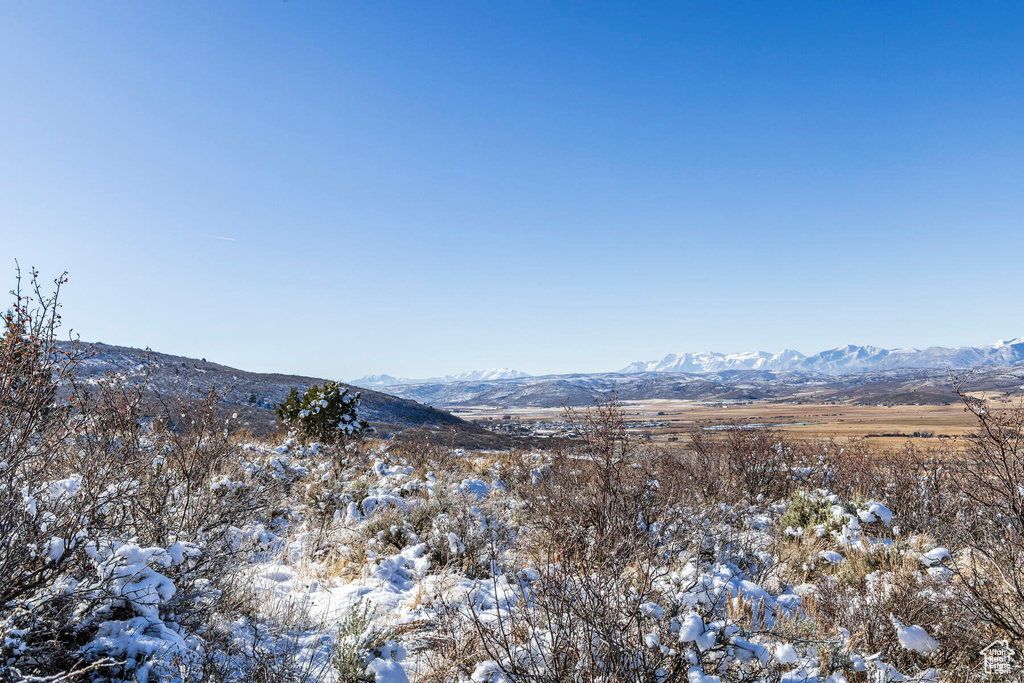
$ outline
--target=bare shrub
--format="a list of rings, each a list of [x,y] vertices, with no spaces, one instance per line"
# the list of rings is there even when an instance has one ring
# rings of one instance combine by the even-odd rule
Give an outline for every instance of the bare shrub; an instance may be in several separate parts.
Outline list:
[[[873,562],[863,557],[860,569],[819,581],[815,595],[816,617],[825,633],[834,633],[841,628],[849,630],[851,647],[866,652],[881,652],[887,661],[902,670],[924,669],[929,667],[960,668],[970,665],[977,654],[987,643],[986,634],[973,616],[964,612],[958,592],[951,582],[941,577],[933,577],[903,563],[902,558],[876,558]],[[923,656],[900,645],[890,614],[905,624],[925,624],[939,643],[939,651],[934,657]],[[863,571],[872,566],[878,567],[869,574]]]
[[[146,424],[153,407],[145,405],[145,386],[111,375],[90,386],[76,382],[75,367],[88,353],[75,344],[63,348],[57,344],[59,277],[53,294],[44,294],[33,271],[29,294],[15,289],[15,306],[6,314],[0,364],[0,569],[9,580],[0,581],[0,677],[51,676],[80,670],[84,663],[103,675],[127,675],[146,664],[146,652],[127,657],[117,639],[93,640],[102,629],[130,628],[133,619],[172,625],[183,634],[200,632],[217,606],[226,572],[236,554],[231,528],[257,516],[272,501],[274,482],[251,476],[214,411],[216,395],[197,401],[185,398],[168,405],[163,419]]]
[[[454,432],[449,433],[447,439],[440,439],[437,434],[422,430],[417,430],[396,445],[393,451],[397,456],[403,458],[413,469],[418,476],[425,476],[428,472],[449,471],[458,471],[460,462],[453,456],[454,450]]]
[[[617,561],[611,557],[583,559],[541,565],[537,578],[528,585],[510,587],[507,604],[495,606],[501,618],[493,618],[481,606],[471,611],[473,623],[483,651],[512,680],[549,681],[682,681],[688,663],[661,650],[657,643],[670,637],[667,627],[645,610],[644,605],[662,601],[652,585],[664,575],[658,561],[639,559],[635,550],[628,560]]]
[[[531,526],[544,532],[549,545],[560,548],[562,556],[593,551],[613,553],[620,542],[631,537],[658,518],[662,504],[657,494],[659,483],[651,475],[648,453],[633,442],[626,430],[623,414],[614,398],[585,412],[567,409],[566,417],[579,437],[579,443],[570,450],[560,450],[553,454],[549,474],[539,481],[528,504],[527,513]]]
[[[139,495],[139,504],[150,523],[141,530],[148,532],[147,541],[159,545],[179,536],[194,538],[209,538],[251,519],[271,500],[277,485],[271,477],[250,477],[224,422],[217,415],[218,394],[212,389],[199,400],[185,396],[177,396],[162,406],[169,415],[170,427],[155,434],[152,443],[153,461],[149,464],[153,471]]]
[[[46,484],[51,480],[60,480],[68,468],[68,454],[65,445],[73,433],[72,417],[75,406],[58,396],[58,389],[73,379],[77,364],[87,355],[78,345],[62,351],[57,345],[57,333],[60,323],[58,296],[65,277],[57,278],[53,294],[44,294],[36,271],[31,271],[28,291],[23,291],[21,273],[19,268],[13,307],[5,314],[3,337],[0,343],[0,540],[0,575],[10,578],[0,583],[0,605],[20,601],[61,574],[60,559],[54,561],[50,552],[56,542],[71,543],[83,526],[73,521],[82,504],[59,488],[50,489]],[[40,517],[69,520],[68,526],[49,524],[44,528],[39,522]],[[69,480],[67,487],[76,486]]]
[[[521,551],[536,568],[490,581],[490,592],[477,591],[467,596],[467,611],[481,655],[510,680],[535,681],[683,681],[692,663],[673,648],[660,646],[675,639],[669,624],[683,606],[674,604],[672,595],[661,592],[676,558],[692,544],[688,518],[664,505],[653,454],[636,446],[626,431],[622,411],[613,399],[584,412],[566,411],[578,437],[575,448],[553,454],[550,472],[537,483],[526,515],[530,531],[521,540]],[[704,538],[702,524],[694,523],[699,538]]]
[[[216,614],[206,625],[202,647],[193,652],[180,654],[160,666],[157,672],[163,680],[176,680],[185,683],[312,683],[323,680],[332,663],[330,657],[304,648],[305,643],[311,640],[329,640],[323,621],[312,620],[307,611],[293,601],[280,597],[267,600],[242,581],[234,581],[225,587],[222,609],[226,614],[239,615],[237,619],[228,619]]]
[[[468,627],[462,611],[458,605],[438,598],[433,604],[435,617],[418,635],[418,645],[411,650],[423,661],[422,669],[414,679],[418,683],[449,683],[468,679],[474,670],[474,663],[486,656],[476,631]]]
[[[852,444],[839,449],[833,448],[826,459],[829,472],[828,487],[846,500],[858,498],[883,500],[899,521],[904,532],[926,532],[943,539],[963,513],[963,506],[952,482],[949,466],[956,456],[948,446],[925,451],[908,442],[903,448],[874,451],[861,444]]]
[[[955,380],[954,388],[964,406],[978,421],[978,431],[965,439],[963,457],[957,464],[951,480],[957,492],[970,507],[970,520],[955,526],[951,531],[957,547],[964,550],[951,566],[970,598],[964,603],[979,619],[990,622],[1017,640],[1024,640],[1024,404],[1001,410],[965,392],[964,384],[967,378]]]
[[[718,434],[697,430],[690,433],[690,444],[693,452],[688,462],[692,481],[705,500],[714,500],[733,503],[745,500],[752,502],[772,502],[787,496],[793,485],[792,469],[797,460],[797,452],[777,431],[764,429],[745,429],[737,427]]]

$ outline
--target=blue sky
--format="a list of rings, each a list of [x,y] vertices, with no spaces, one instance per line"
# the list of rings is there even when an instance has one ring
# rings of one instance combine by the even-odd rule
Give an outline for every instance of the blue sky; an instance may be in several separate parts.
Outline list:
[[[1024,5],[1017,3],[324,3],[290,2],[5,3],[0,16],[0,258],[12,283],[14,258],[51,276],[68,269],[64,318],[84,338],[206,358],[251,370],[295,372],[348,379],[369,373],[424,376],[505,365],[533,373],[610,370],[675,351],[797,348],[806,353],[849,342],[889,347],[989,343],[1024,333]]]

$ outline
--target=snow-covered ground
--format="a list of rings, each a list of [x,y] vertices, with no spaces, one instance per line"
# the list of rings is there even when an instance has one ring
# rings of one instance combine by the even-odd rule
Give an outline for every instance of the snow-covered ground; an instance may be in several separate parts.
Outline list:
[[[424,451],[383,441],[331,448],[289,441],[234,443],[244,475],[211,477],[205,486],[214,492],[242,491],[256,481],[276,481],[279,498],[225,533],[232,551],[230,573],[213,591],[209,579],[191,572],[207,550],[190,539],[148,548],[130,540],[96,542],[84,530],[79,541],[55,538],[39,551],[56,562],[78,542],[92,560],[92,593],[78,610],[85,627],[74,655],[101,680],[200,681],[214,664],[222,680],[251,680],[255,662],[272,661],[282,680],[470,681],[477,683],[524,681],[817,681],[841,683],[870,669],[884,670],[889,680],[938,677],[956,628],[971,628],[968,621],[911,621],[939,613],[955,603],[949,551],[922,535],[910,533],[882,496],[844,500],[818,484],[830,478],[827,460],[781,471],[788,493],[779,500],[709,499],[696,490],[682,493],[665,460],[650,454],[615,455],[611,473],[596,453],[470,453],[437,447]],[[78,496],[81,477],[54,481],[35,495],[25,492],[25,506]],[[29,630],[12,618],[0,625],[8,662],[29,646]],[[182,591],[212,605],[205,624],[183,618]],[[85,588],[86,579],[63,576],[40,592],[40,599]],[[934,605],[934,611],[902,609],[917,603]],[[241,596],[227,605],[224,593]]]

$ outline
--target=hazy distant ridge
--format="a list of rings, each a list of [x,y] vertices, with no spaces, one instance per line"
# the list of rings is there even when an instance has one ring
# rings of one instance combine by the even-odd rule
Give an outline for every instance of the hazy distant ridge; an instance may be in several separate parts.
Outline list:
[[[470,381],[490,381],[531,377],[526,373],[513,369],[503,368],[495,368],[484,371],[469,371],[453,375],[420,379],[400,378],[385,374],[368,375],[351,381],[353,385],[367,388],[418,384],[439,384]]]
[[[719,372],[731,370],[752,370],[806,372],[833,375],[901,369],[943,368],[947,366],[957,368],[1016,364],[1024,361],[1024,337],[984,346],[947,348],[943,347],[929,347],[925,349],[884,349],[871,346],[848,345],[827,350],[808,356],[788,348],[775,354],[763,351],[733,354],[710,352],[670,354],[660,360],[632,363],[619,371],[625,374],[652,372],[685,373]]]

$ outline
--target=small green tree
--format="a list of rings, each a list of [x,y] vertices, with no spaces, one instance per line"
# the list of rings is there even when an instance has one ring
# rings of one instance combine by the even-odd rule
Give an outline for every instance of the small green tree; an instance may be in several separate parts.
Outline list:
[[[277,406],[276,411],[282,422],[296,428],[302,438],[327,443],[332,443],[358,438],[372,429],[367,422],[358,418],[359,393],[352,394],[335,382],[328,381],[321,387],[315,384],[300,396],[297,388],[292,388],[286,400]]]

